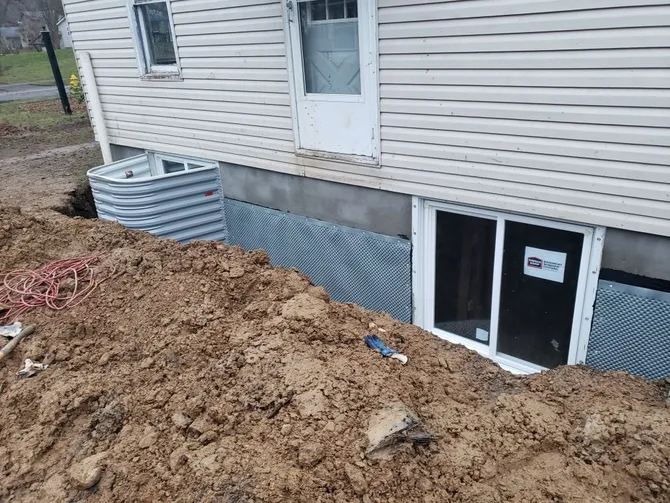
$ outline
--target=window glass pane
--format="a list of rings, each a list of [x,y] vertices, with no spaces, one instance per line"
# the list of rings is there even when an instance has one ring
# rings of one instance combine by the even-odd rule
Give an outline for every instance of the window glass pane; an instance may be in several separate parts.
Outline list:
[[[584,235],[579,233],[516,222],[506,220],[501,284],[497,352],[549,368],[567,363],[571,335]]]
[[[200,164],[188,163],[187,164],[187,169],[190,170],[201,168],[205,167],[204,166]]]
[[[140,14],[140,22],[143,23],[144,31],[148,39],[146,42],[150,53],[148,57],[151,65],[172,65],[176,64],[176,60],[170,22],[166,2],[145,4],[137,6]]]
[[[438,211],[436,223],[435,276],[435,312],[434,327],[485,344],[489,343],[491,316],[492,290],[496,234],[496,221],[470,216]]]
[[[347,0],[346,3],[346,17],[350,19],[357,18],[357,0]]]
[[[308,3],[311,10],[311,21],[316,21],[327,20],[326,7],[326,0],[315,0]]]
[[[165,174],[179,172],[185,170],[185,166],[183,162],[180,162],[168,160],[162,160],[163,169]]]
[[[340,19],[344,19],[344,0],[328,0],[327,7],[328,16],[327,16],[329,20]]]
[[[359,43],[358,24],[357,20],[332,20],[317,22],[311,22],[308,16],[308,10],[314,2],[300,2],[299,7],[299,19],[301,31],[302,51],[305,86],[306,93],[336,94],[361,94]],[[341,1],[338,5],[343,9]]]

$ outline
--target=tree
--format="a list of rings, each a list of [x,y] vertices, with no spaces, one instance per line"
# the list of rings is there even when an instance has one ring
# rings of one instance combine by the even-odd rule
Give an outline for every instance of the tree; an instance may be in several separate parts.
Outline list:
[[[54,47],[58,48],[60,41],[60,34],[58,28],[58,22],[64,14],[61,0],[32,0],[35,6],[35,10],[40,14],[45,26],[47,27],[50,32]]]

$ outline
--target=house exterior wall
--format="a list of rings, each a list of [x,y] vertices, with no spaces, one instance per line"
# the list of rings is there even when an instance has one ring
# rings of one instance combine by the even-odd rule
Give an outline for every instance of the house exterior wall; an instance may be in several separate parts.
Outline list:
[[[67,18],[58,24],[60,36],[60,48],[72,48],[72,41],[67,20]]]
[[[63,0],[76,52],[90,51],[111,142],[116,144],[213,159],[221,162],[472,205],[654,234],[670,236],[670,54],[670,8],[665,0],[522,0],[517,2],[425,0],[378,0],[381,151],[380,167],[295,156],[281,0],[171,0],[183,82],[142,81],[140,77],[125,0]]]

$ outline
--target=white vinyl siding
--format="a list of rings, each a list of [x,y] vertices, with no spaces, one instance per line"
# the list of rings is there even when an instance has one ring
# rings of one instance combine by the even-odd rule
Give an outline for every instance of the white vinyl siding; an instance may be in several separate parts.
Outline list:
[[[75,51],[90,51],[111,141],[119,144],[232,163],[489,208],[670,236],[670,6],[666,0],[378,0],[381,128],[381,168],[295,156],[290,105],[285,38],[282,22],[283,0],[171,0],[182,82],[141,82],[124,0],[64,0]]]

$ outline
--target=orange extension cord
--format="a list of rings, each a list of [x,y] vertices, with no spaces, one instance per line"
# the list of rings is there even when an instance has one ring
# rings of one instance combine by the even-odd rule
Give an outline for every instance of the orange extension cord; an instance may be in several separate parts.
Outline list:
[[[46,306],[55,310],[60,310],[77,305],[89,296],[100,282],[96,280],[91,265],[99,261],[99,257],[91,256],[57,261],[49,264],[39,270],[19,270],[10,272],[1,276],[0,291],[0,326],[11,324],[32,308],[40,306]]]

